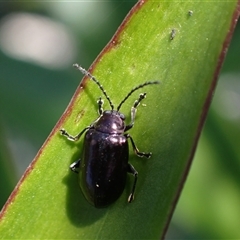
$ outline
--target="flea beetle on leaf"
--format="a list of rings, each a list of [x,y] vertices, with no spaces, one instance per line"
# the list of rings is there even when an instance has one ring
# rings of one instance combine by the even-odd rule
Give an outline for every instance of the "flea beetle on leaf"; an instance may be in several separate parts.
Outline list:
[[[127,173],[131,173],[134,177],[134,181],[132,187],[131,192],[128,198],[129,204],[134,198],[134,194],[137,181],[138,173],[132,165],[128,162],[129,158],[129,153],[128,138],[130,141],[134,151],[139,157],[143,157],[150,158],[152,154],[139,151],[132,138],[127,132],[129,130],[134,126],[137,108],[142,100],[146,97],[146,93],[141,93],[138,98],[134,103],[131,109],[131,122],[128,124],[125,123],[125,116],[119,111],[122,105],[135,91],[148,85],[158,84],[158,81],[149,81],[139,85],[131,90],[121,102],[115,110],[111,100],[102,86],[96,78],[83,68],[77,64],[72,65],[96,83],[108,101],[110,106],[111,110],[103,110],[103,101],[101,97],[97,100],[99,116],[93,123],[83,129],[80,133],[75,136],[71,136],[65,129],[61,129],[59,132],[69,140],[76,141],[85,133],[82,152],[82,158],[71,164],[70,169],[78,174],[80,187],[85,197],[89,203],[98,208],[105,207],[116,201],[120,196],[125,188]]]

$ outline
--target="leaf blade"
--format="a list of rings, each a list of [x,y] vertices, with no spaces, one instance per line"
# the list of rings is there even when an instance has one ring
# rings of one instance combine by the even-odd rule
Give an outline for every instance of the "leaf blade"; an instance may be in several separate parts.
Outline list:
[[[96,86],[85,78],[81,87],[77,90],[69,107],[30,167],[16,190],[16,199],[11,198],[8,203],[7,210],[2,212],[0,227],[1,237],[7,238],[14,235],[20,238],[74,238],[78,237],[87,238],[147,238],[157,238],[159,234],[163,235],[175,201],[187,172],[208,106],[204,110],[204,106],[209,100],[209,94],[214,87],[212,81],[218,61],[231,21],[237,1],[229,3],[221,2],[217,6],[213,3],[207,2],[200,5],[193,2],[184,3],[143,1],[138,3],[127,18],[117,34],[98,58],[92,67],[93,73],[101,82],[114,102],[119,103],[123,96],[134,86],[147,80],[161,80],[161,85],[157,88],[147,88],[148,95],[145,102],[147,110],[140,105],[135,125],[131,132],[139,148],[144,151],[151,150],[154,155],[150,161],[139,160],[130,152],[130,160],[139,172],[139,179],[137,187],[135,201],[130,205],[126,202],[132,180],[129,176],[126,189],[120,199],[113,205],[106,209],[94,209],[83,199],[77,184],[77,177],[68,172],[68,165],[78,158],[82,140],[77,144],[67,142],[58,134],[58,129],[63,127],[74,135],[93,121],[97,116],[96,112],[97,108],[95,103],[100,93]],[[132,96],[121,109],[127,115],[136,96]],[[172,28],[176,32],[175,37],[171,40]],[[189,8],[193,11],[193,16],[188,15]],[[27,208],[30,202],[32,208]],[[224,21],[219,20],[220,15]],[[207,20],[209,25],[204,25]],[[39,207],[42,211],[36,211]]]

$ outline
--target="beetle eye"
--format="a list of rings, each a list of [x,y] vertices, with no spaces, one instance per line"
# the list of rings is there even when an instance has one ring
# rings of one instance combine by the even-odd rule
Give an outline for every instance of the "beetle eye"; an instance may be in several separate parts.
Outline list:
[[[123,120],[125,120],[125,115],[120,113],[120,118]]]

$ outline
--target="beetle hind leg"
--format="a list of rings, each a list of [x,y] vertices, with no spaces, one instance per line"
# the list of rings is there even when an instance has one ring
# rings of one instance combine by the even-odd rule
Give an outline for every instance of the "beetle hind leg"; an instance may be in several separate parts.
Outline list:
[[[126,139],[127,138],[130,138],[132,145],[134,150],[137,155],[137,156],[142,157],[150,158],[152,154],[151,152],[147,153],[143,152],[140,152],[134,142],[132,137],[128,134],[125,134]]]
[[[133,175],[134,175],[134,181],[131,192],[128,198],[128,203],[131,203],[134,199],[134,194],[136,186],[138,175],[138,173],[134,167],[130,164],[128,164],[128,168],[127,171]]]
[[[72,163],[69,167],[73,172],[78,173],[79,173],[78,168],[79,170],[81,160],[80,159]]]

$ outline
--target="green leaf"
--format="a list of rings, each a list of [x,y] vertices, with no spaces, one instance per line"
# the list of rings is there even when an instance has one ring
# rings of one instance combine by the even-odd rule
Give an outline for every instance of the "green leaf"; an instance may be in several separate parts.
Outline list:
[[[138,159],[130,150],[130,161],[139,172],[139,177],[134,202],[128,205],[127,200],[133,181],[132,175],[128,177],[128,182],[124,192],[117,202],[105,209],[97,209],[88,204],[80,192],[77,181],[77,176],[69,171],[69,164],[78,159],[81,151],[82,139],[77,143],[68,142],[59,133],[59,129],[63,127],[74,136],[97,118],[97,106],[96,101],[102,94],[95,83],[86,78],[76,92],[69,106],[19,183],[0,214],[0,238],[5,239],[9,238],[28,239],[43,238],[120,239],[153,239],[164,235],[191,163],[202,126],[204,122],[219,71],[227,49],[237,18],[237,0],[235,1],[205,2],[148,1],[139,1],[121,25],[117,33],[92,65],[91,72],[102,84],[116,106],[131,89],[141,83],[151,80],[160,80],[162,84],[146,87],[147,97],[138,109],[135,125],[130,132],[140,150],[153,152],[152,159]],[[136,93],[120,108],[129,122],[130,108],[139,95]],[[105,109],[109,107],[105,100]]]

